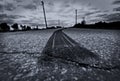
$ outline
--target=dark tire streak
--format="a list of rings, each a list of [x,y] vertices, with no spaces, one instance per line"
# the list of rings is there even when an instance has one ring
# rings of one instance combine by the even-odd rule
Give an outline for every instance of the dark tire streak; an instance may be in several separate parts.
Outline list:
[[[115,69],[120,70],[120,67],[118,66],[113,66],[115,67],[111,66],[107,67],[97,66],[96,64],[92,65],[88,63],[84,63],[79,61],[78,58],[81,59],[85,59],[91,57],[89,58],[93,58],[99,61],[99,57],[90,51],[85,48],[78,46],[80,45],[71,38],[64,33],[63,34],[62,30],[59,30],[55,31],[48,41],[45,48],[44,49],[42,53],[43,54],[43,58],[45,58],[47,62],[47,58],[50,59],[48,58],[55,59],[65,61],[68,63],[69,63],[69,62],[74,64],[80,67],[91,68],[99,69],[104,70],[111,70]],[[54,44],[55,48],[53,50],[52,47],[53,41],[55,42]],[[75,46],[72,45],[74,44]],[[64,47],[67,46],[69,47]],[[62,50],[63,49],[65,50]]]

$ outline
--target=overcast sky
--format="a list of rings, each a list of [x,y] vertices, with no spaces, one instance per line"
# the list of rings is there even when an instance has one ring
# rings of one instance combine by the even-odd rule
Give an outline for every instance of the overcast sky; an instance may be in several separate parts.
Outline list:
[[[116,21],[120,20],[120,13],[119,15],[120,7],[120,0],[44,0],[45,4],[46,13],[47,17],[48,25],[50,26],[54,25],[53,26],[58,24],[58,20],[60,20],[61,25],[65,26],[69,26],[74,25],[75,21],[75,9],[78,9],[78,22],[81,22],[82,18],[85,17],[87,22],[88,23],[92,23],[97,22],[102,20],[105,21]],[[0,0],[0,22],[6,22],[10,24],[17,23],[22,24],[26,24],[34,26],[37,25],[42,26],[40,27],[44,26],[44,20],[42,8],[41,4],[41,0]]]

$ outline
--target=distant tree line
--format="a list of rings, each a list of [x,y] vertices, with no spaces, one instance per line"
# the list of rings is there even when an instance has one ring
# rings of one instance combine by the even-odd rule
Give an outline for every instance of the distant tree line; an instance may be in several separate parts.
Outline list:
[[[20,25],[20,28],[19,27],[18,24],[16,23],[10,26],[7,23],[2,23],[0,24],[0,32],[8,32],[8,31],[27,31],[27,30],[31,30],[31,27],[30,26],[26,26],[26,25]],[[10,29],[12,28],[13,30]],[[21,28],[21,29],[20,29]]]
[[[98,22],[94,24],[87,24],[82,22],[82,23],[75,24],[73,27],[76,28],[86,28],[99,29],[120,29],[120,21],[114,22],[110,22],[108,23],[100,21],[101,22]]]
[[[1,23],[0,26],[0,30],[1,32],[5,32],[10,31],[10,26],[6,23]]]
[[[6,23],[1,23],[0,26],[0,32],[4,32],[13,31],[22,31],[35,30],[39,30],[38,26],[37,26],[33,28],[29,26],[23,25],[19,25],[16,23],[12,25],[11,26]],[[62,28],[61,26],[51,26],[53,27],[43,28],[45,29],[49,29]],[[12,30],[11,31],[11,29],[12,29]]]

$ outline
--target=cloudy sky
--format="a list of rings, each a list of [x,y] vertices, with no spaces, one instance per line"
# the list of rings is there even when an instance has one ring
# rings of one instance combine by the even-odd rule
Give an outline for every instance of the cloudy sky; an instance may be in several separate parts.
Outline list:
[[[46,13],[47,17],[48,25],[50,26],[54,25],[53,26],[58,24],[58,20],[60,20],[60,24],[64,26],[70,26],[74,25],[75,21],[75,9],[78,9],[78,22],[81,22],[82,18],[85,17],[87,22],[88,23],[92,23],[97,22],[102,20],[105,21],[109,22],[110,21],[116,21],[120,20],[120,13],[119,15],[120,9],[120,0],[44,0],[45,4]],[[17,23],[22,24],[26,24],[31,26],[35,26],[38,25],[42,27],[44,26],[44,18],[42,9],[41,0],[0,0],[0,22],[6,22],[10,24]]]

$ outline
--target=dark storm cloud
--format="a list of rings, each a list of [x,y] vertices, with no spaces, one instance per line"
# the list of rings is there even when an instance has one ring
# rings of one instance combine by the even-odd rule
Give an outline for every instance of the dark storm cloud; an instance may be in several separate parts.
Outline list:
[[[32,0],[32,3],[36,5],[36,6],[40,6],[41,4],[41,0]],[[50,0],[48,0],[48,1],[49,1]]]
[[[113,0],[113,4],[120,4],[120,0],[115,0],[114,2]]]
[[[120,11],[120,7],[116,7],[118,8],[114,8],[113,11]]]
[[[111,22],[116,21],[120,21],[120,13],[113,13],[115,14],[106,15],[108,16],[104,17],[106,21]]]
[[[95,14],[94,12],[89,12],[84,15],[87,16]]]
[[[0,14],[0,19],[3,19],[7,17],[7,14]]]
[[[13,0],[17,2],[19,2],[17,3],[24,1],[22,0]]]
[[[4,14],[0,14],[0,22],[5,22],[11,24],[15,23],[15,19],[18,19],[25,16],[15,15],[10,15]]]
[[[96,14],[102,12],[98,10],[95,11],[86,13],[85,16],[88,16]]]
[[[25,9],[29,9],[33,10],[37,9],[36,5],[30,4],[23,6]]]
[[[6,23],[11,24],[15,23],[15,21],[11,19],[7,19],[3,20],[0,20],[0,23]]]
[[[3,6],[4,5],[0,4],[0,12],[3,12],[4,11]]]
[[[54,3],[52,2],[48,2],[49,7],[50,6],[54,6]]]
[[[58,25],[58,21],[56,20],[48,20],[49,23],[48,23],[50,26],[54,25]]]
[[[5,4],[0,4],[0,11],[6,11],[4,10],[10,11],[12,11],[17,8],[11,3],[7,3]]]
[[[63,14],[59,16],[62,16],[60,17],[68,18],[74,16],[70,14],[71,15],[67,15]]]
[[[97,16],[103,18],[103,20],[109,22],[120,21],[120,13],[115,13],[111,14],[102,14]]]
[[[101,17],[104,18],[108,16],[108,14],[100,14],[98,15],[97,16],[97,17]]]
[[[9,11],[12,11],[17,8],[13,5],[15,4],[7,3],[4,7],[5,9]]]
[[[3,18],[12,19],[17,19],[25,16],[15,15],[10,15],[4,14],[0,14],[0,19],[5,19]]]
[[[14,22],[13,17],[11,17],[6,14],[0,14],[0,23],[7,22],[5,23],[13,24]]]
[[[75,10],[76,9],[78,9],[78,18],[80,22],[80,18],[81,20],[83,16],[88,16],[87,18],[93,19],[97,21],[98,20],[100,20],[97,18],[102,18],[106,20],[111,20],[109,19],[115,18],[117,21],[116,14],[111,14],[114,10],[114,13],[115,13],[120,10],[119,6],[115,8],[114,6],[113,8],[113,4],[119,4],[120,2],[120,0],[42,0],[45,2],[45,6],[46,12],[48,23],[52,25],[52,24],[56,24],[58,19],[61,19],[59,20],[64,21],[63,24],[67,24],[70,23],[74,24]],[[11,22],[17,22],[17,21],[22,23],[26,23],[36,25],[39,23],[44,23],[43,13],[42,9],[41,0],[0,0],[0,11],[1,13],[4,12],[5,14],[0,14],[1,21],[3,18],[3,22],[6,19],[11,20]],[[21,18],[20,15],[24,15],[26,17]],[[108,14],[109,14],[110,15],[106,15]],[[112,2],[112,6],[111,4]],[[104,12],[105,10],[106,12]],[[101,17],[100,15],[101,13]],[[32,16],[34,17],[31,17]],[[110,16],[112,17],[109,17]]]
[[[30,23],[32,21],[30,20],[21,20],[22,23]]]

